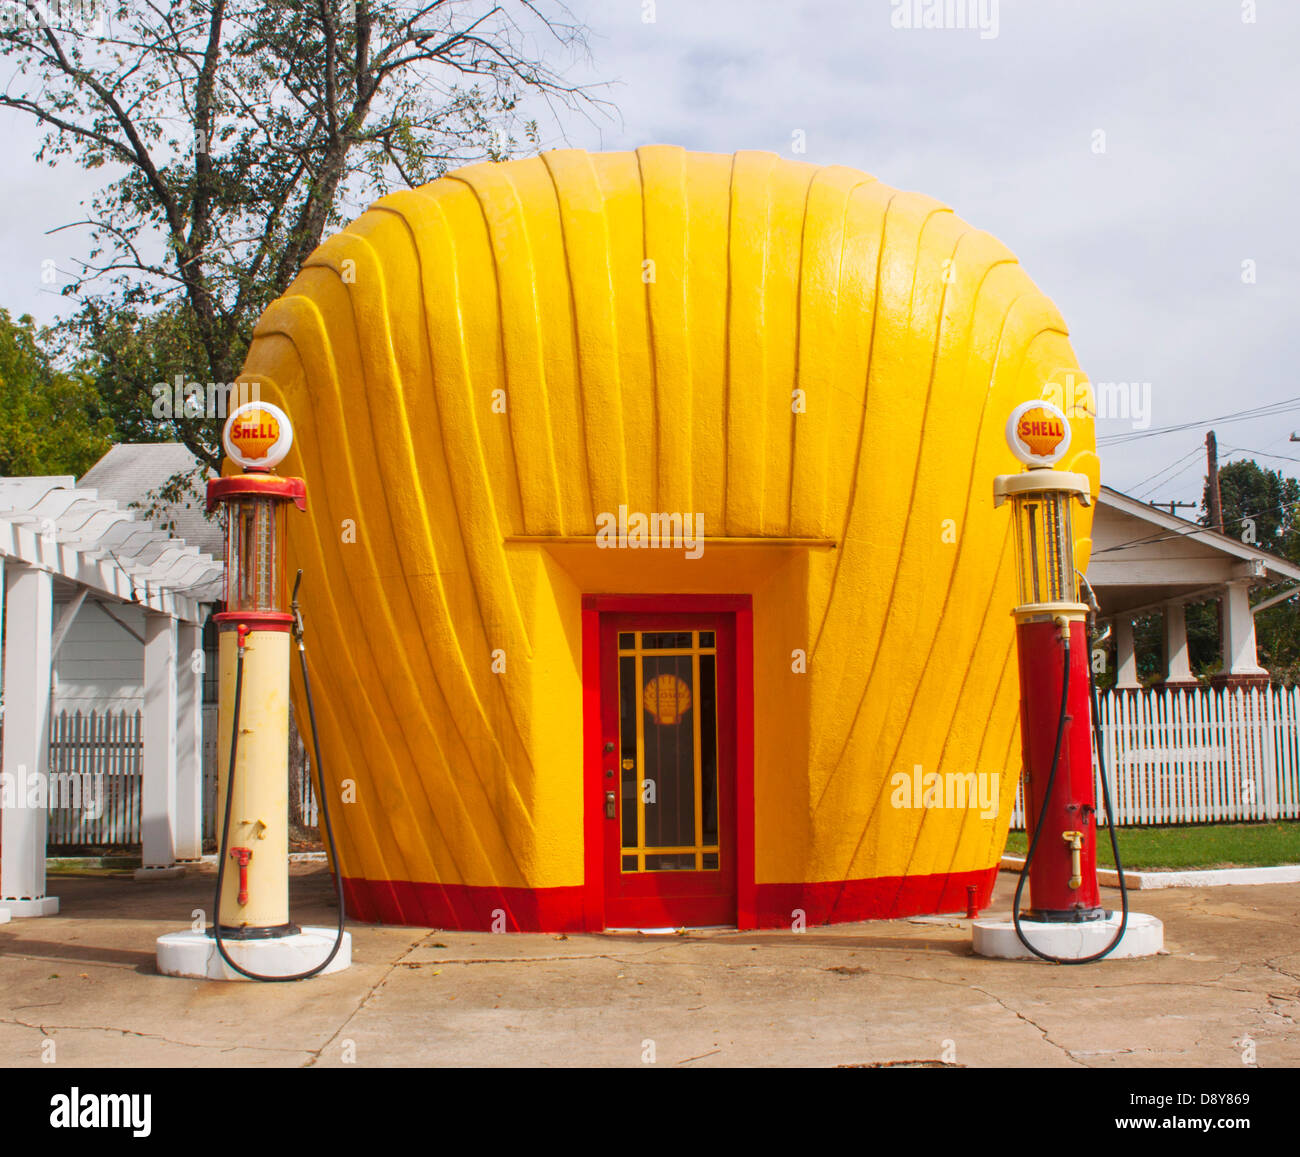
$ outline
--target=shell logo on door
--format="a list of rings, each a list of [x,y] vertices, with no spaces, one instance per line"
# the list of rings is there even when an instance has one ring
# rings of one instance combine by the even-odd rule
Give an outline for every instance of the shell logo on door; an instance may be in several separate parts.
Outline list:
[[[656,722],[662,725],[675,725],[692,705],[690,686],[681,678],[672,674],[662,674],[645,683],[642,699],[644,708],[654,716]]]

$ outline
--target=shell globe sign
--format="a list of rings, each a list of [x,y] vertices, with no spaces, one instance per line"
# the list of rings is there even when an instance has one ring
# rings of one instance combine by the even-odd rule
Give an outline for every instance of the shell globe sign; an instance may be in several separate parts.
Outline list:
[[[270,470],[280,463],[287,455],[292,443],[293,435],[292,426],[286,414],[277,406],[259,401],[239,405],[229,416],[223,428],[223,448],[230,459],[246,470]]]
[[[1016,406],[1007,421],[1006,430],[1007,441],[1015,457],[1026,465],[1033,467],[1051,466],[1060,460],[1069,449],[1072,436],[1069,420],[1061,409],[1049,401],[1033,400]]]
[[[242,376],[297,426],[285,470],[304,477],[317,501],[289,529],[290,566],[304,568],[316,710],[329,789],[339,797],[339,867],[353,918],[442,927],[549,930],[684,926],[783,927],[961,909],[988,900],[1006,836],[1020,768],[1011,527],[993,508],[990,480],[1017,467],[1004,433],[1008,414],[1028,400],[1010,435],[1026,466],[1050,459],[1099,481],[1089,398],[1054,415],[1051,402],[1084,383],[1061,317],[1004,246],[926,196],[896,191],[857,169],[792,162],[766,153],[702,154],[658,145],[627,153],[548,152],[530,159],[466,167],[422,188],[390,194],[315,252],[289,290],[260,319]],[[598,529],[623,518],[656,534],[597,541]],[[275,447],[259,418],[244,441],[249,454]],[[1087,566],[1091,513],[1081,512],[1075,558]]]

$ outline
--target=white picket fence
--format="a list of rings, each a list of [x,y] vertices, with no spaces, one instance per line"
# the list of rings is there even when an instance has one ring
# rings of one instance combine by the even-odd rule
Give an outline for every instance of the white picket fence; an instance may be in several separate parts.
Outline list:
[[[1151,689],[1107,692],[1099,697],[1102,746],[1117,826],[1284,819],[1300,817],[1300,687],[1258,689]],[[1024,828],[1023,801],[1019,790],[1011,827]],[[1096,783],[1098,821],[1104,823],[1100,781]]]
[[[48,812],[47,845],[53,848],[89,845],[117,846],[140,843],[141,806],[141,712],[122,710],[97,713],[61,712],[51,720],[48,750]]]
[[[142,787],[142,720],[140,711],[60,712],[51,721],[48,749],[48,811],[47,844],[52,850],[93,847],[128,849],[138,848],[141,840]],[[203,797],[202,812],[204,838],[215,839],[217,830],[216,708],[204,708]],[[290,773],[298,779],[290,798],[296,802],[295,823],[310,829],[319,825],[318,809],[309,766],[304,762]]]

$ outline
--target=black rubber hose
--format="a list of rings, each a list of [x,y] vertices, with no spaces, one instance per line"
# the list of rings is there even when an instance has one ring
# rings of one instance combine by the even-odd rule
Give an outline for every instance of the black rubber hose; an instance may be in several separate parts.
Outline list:
[[[297,981],[310,978],[322,972],[333,960],[341,947],[345,925],[345,906],[341,872],[329,810],[328,795],[324,789],[323,772],[310,682],[306,664],[301,619],[297,609],[297,595],[302,576],[300,569],[295,582],[293,599],[295,627],[313,742],[317,794],[325,824],[336,884],[338,924],[336,939],[329,953],[319,964],[304,972],[287,975],[264,975],[253,972],[236,963],[228,954],[222,940],[220,922],[220,908],[235,779],[242,694],[244,647],[238,647],[234,698],[230,764],[228,771],[226,799],[219,852],[213,927],[214,939],[220,956],[231,969],[250,979],[267,982]]]
[[[1021,871],[1013,901],[1012,915],[1016,934],[1022,945],[1034,955],[1048,962],[1066,965],[1080,965],[1100,960],[1114,950],[1125,934],[1128,916],[1128,897],[1119,852],[1102,748],[1096,685],[1089,667],[1090,702],[1093,730],[1111,845],[1119,877],[1122,915],[1120,925],[1111,941],[1098,953],[1076,958],[1058,957],[1042,952],[1029,942],[1021,925],[1020,902],[1034,855],[1044,828],[1059,763],[1067,714],[1070,677],[1070,641],[1066,635],[1063,648],[1063,685],[1057,732],[1051,766],[1038,820]]]
[[[1116,826],[1109,789],[1102,739],[1098,695],[1095,679],[1090,678],[1090,700],[1094,738],[1108,829],[1121,895],[1121,922],[1118,934],[1112,944],[1104,951],[1109,952],[1122,940],[1129,915],[1129,903],[1125,878],[1116,835]]]
[[[329,795],[323,779],[323,769],[311,683],[305,656],[305,645],[302,619],[298,607],[297,594],[303,572],[299,570],[295,581],[293,601],[300,665],[308,711],[308,719],[311,732],[315,762],[315,786],[325,827],[331,862],[335,879],[337,915],[338,919],[336,942],[330,954],[319,967],[323,969],[329,964],[337,953],[342,942],[345,923],[345,901],[341,865],[338,854],[329,806]]]

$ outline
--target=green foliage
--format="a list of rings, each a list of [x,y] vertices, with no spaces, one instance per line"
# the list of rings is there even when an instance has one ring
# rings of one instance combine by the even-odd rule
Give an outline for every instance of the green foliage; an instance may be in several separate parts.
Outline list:
[[[1300,561],[1297,505],[1300,501],[1300,482],[1275,470],[1261,467],[1252,459],[1242,459],[1225,464],[1218,472],[1225,533],[1239,537],[1245,542],[1294,561]],[[1209,498],[1208,480],[1202,505],[1208,525]]]
[[[187,417],[157,404],[156,387],[167,386],[166,400],[173,400],[177,367],[206,365],[206,357],[191,313],[180,300],[151,311],[137,305],[108,309],[93,301],[63,327],[69,347],[79,351],[79,366],[95,382],[105,412],[112,418],[117,442],[160,442],[181,441],[192,447],[212,437],[210,425],[202,415]]]
[[[1139,680],[1145,684],[1158,680],[1162,677],[1164,669],[1163,658],[1163,624],[1161,615],[1147,615],[1134,620],[1133,626],[1134,642]]]
[[[1189,664],[1194,674],[1201,677],[1217,672],[1222,666],[1221,643],[1220,604],[1216,601],[1189,604],[1184,607],[1189,651]]]
[[[49,330],[38,330],[30,316],[24,315],[14,322],[7,310],[0,309],[0,476],[67,474],[80,476],[109,448],[114,421],[105,411],[89,376],[79,371],[67,372],[57,367],[58,353]]]

